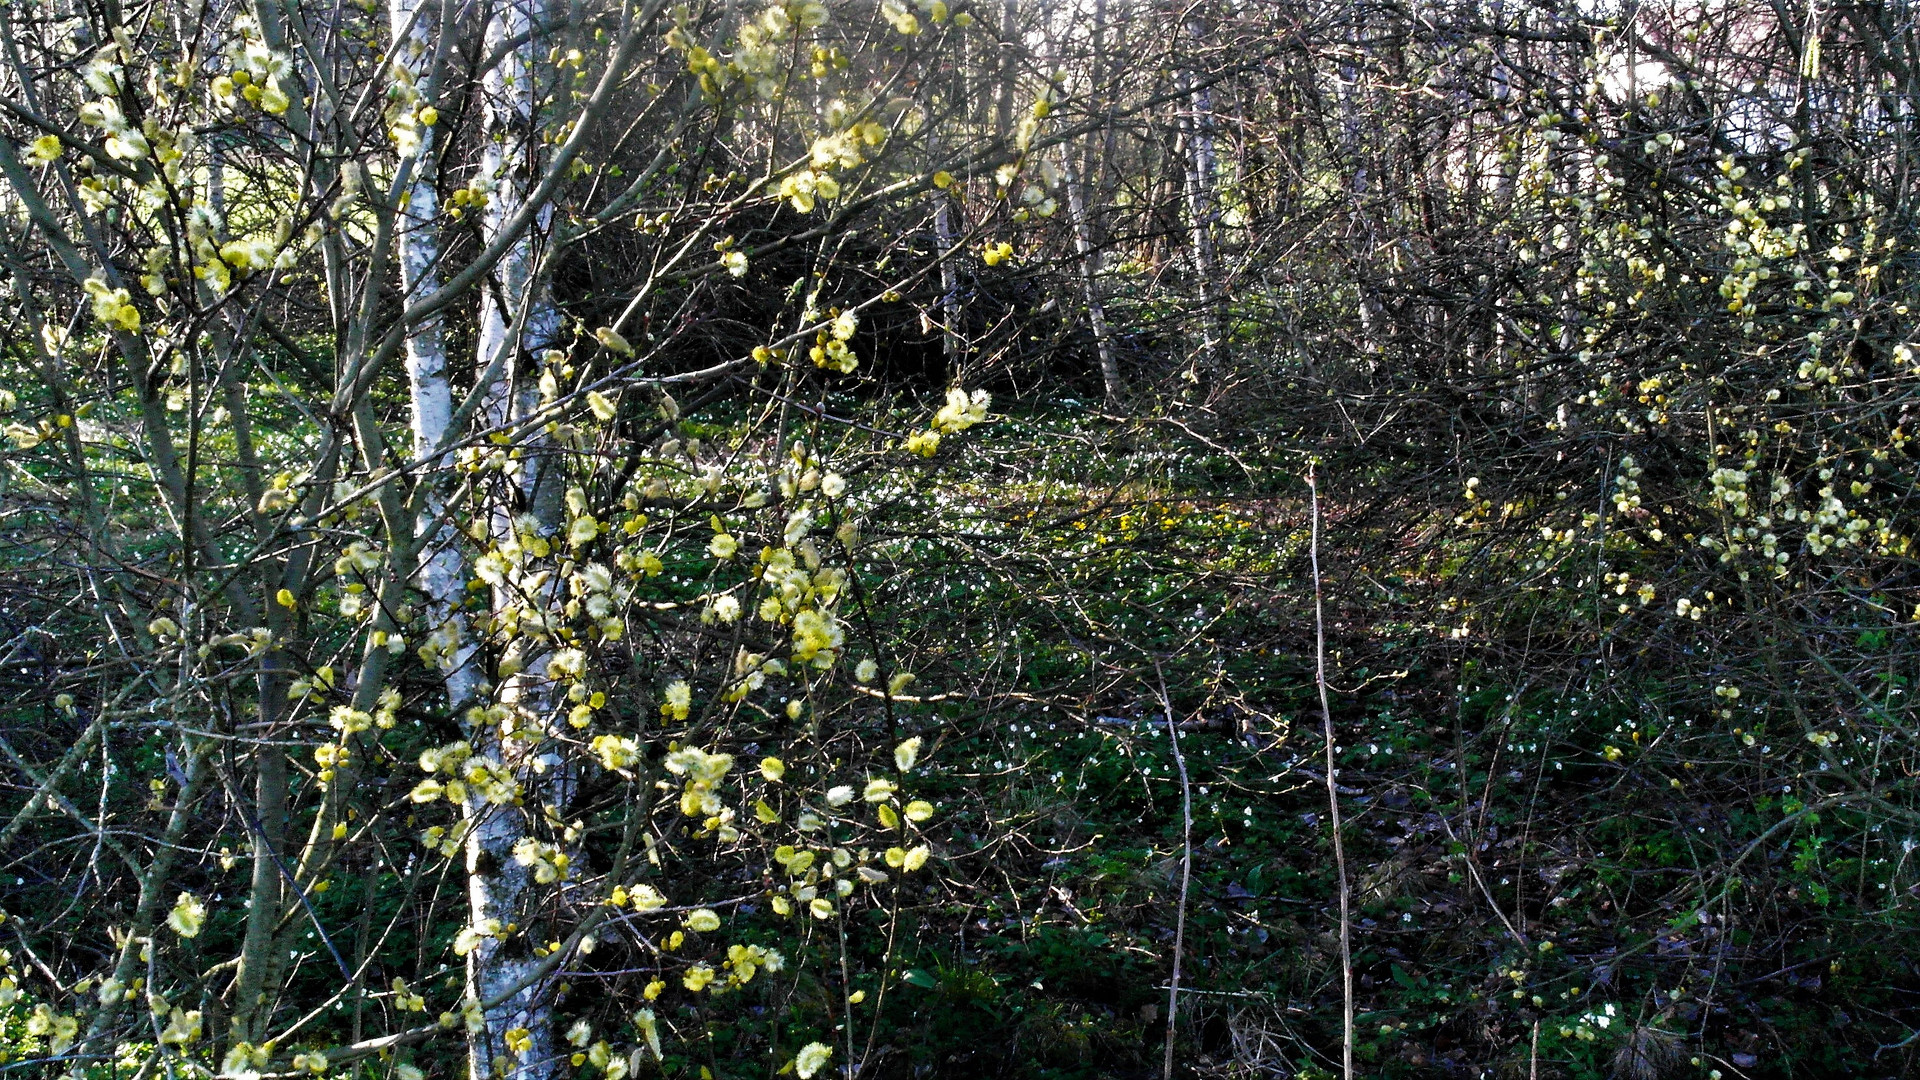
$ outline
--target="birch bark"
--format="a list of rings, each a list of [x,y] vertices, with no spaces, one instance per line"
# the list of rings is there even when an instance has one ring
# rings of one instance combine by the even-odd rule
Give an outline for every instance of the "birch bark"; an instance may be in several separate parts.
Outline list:
[[[1217,174],[1214,131],[1215,127],[1211,91],[1188,62],[1178,67],[1178,83],[1185,101],[1186,184],[1191,254],[1201,318],[1201,338],[1197,354],[1198,380],[1205,384],[1218,371],[1224,336],[1220,309],[1221,295],[1218,261],[1214,238]],[[1196,47],[1203,41],[1204,29],[1195,18],[1185,22],[1185,33]]]
[[[954,259],[948,256],[955,242],[952,214],[953,195],[948,191],[937,189],[933,192],[934,206],[934,225],[941,283],[941,294],[938,304],[942,326],[943,353],[949,381],[958,380],[962,353],[960,287],[958,269]],[[927,122],[929,130],[928,149],[929,160],[938,166],[940,146],[934,115],[929,107]]]
[[[1076,250],[1079,274],[1096,346],[1106,405],[1110,408],[1118,405],[1124,393],[1124,384],[1098,287],[1101,260],[1099,251],[1093,242],[1080,177],[1077,172],[1071,146],[1062,149],[1063,178],[1067,199],[1067,208]]]
[[[469,1034],[469,1066],[472,1078],[505,1076],[517,1080],[542,1080],[563,1074],[567,1063],[556,1036],[547,982],[529,979],[538,962],[529,949],[538,915],[532,870],[514,859],[515,845],[531,837],[534,823],[520,807],[490,805],[475,793],[466,804],[469,915],[473,926],[518,926],[518,933],[484,937],[466,959],[469,1000],[489,1000],[520,983],[528,983],[485,1012],[483,1024]],[[539,63],[546,0],[505,0],[494,9],[485,32],[485,53],[502,57],[483,79],[482,175],[491,186],[481,232],[490,245],[523,209],[541,173]],[[536,273],[540,244],[550,229],[550,209],[543,207],[537,220],[506,252],[484,282],[477,331],[476,371],[499,373],[485,390],[484,423],[504,429],[530,413],[538,405],[538,357],[556,338],[559,316]],[[555,704],[547,677],[547,643],[535,641],[525,667],[502,684],[498,697],[522,737],[506,740],[499,725],[475,724],[469,735],[478,754],[508,766],[524,786],[525,807],[566,806],[569,784],[565,763],[545,737]],[[512,476],[509,489],[496,491],[489,519],[493,542],[505,545],[525,526],[551,538],[560,521],[560,478],[538,439],[525,442],[524,468]],[[543,610],[552,608],[555,574],[536,597],[495,590],[495,608],[527,602]]]
[[[430,493],[422,502],[421,527],[434,530],[423,546],[418,584],[427,601],[431,644],[444,677],[449,707],[458,716],[485,691],[485,682],[462,609],[469,566],[452,523],[433,525],[442,518],[446,503],[435,478],[444,462],[428,458],[446,440],[453,417],[453,390],[448,371],[446,332],[443,317],[436,312],[410,328],[405,347],[405,366],[409,383],[414,450]],[[444,255],[437,200],[438,131],[434,125],[418,122],[412,176],[402,203],[397,230],[398,261],[405,302],[411,304],[441,287],[440,265]],[[450,28],[442,25],[451,13],[432,0],[391,0],[389,11],[394,40],[393,63],[416,94],[415,115],[436,107],[440,96],[438,69]]]

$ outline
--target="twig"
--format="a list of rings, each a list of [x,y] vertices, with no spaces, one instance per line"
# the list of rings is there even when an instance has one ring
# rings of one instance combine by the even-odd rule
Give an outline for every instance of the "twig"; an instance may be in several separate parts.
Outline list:
[[[1465,849],[1462,858],[1476,886],[1513,939],[1524,948],[1531,947],[1531,942],[1520,926],[1507,916],[1494,895],[1474,857],[1472,843],[1461,840],[1445,816],[1441,814],[1441,823],[1450,840],[1461,845]]]
[[[1178,1002],[1180,987],[1186,918],[1190,883],[1192,850],[1191,837],[1192,826],[1190,781],[1179,740],[1178,725],[1174,718],[1162,668],[1156,657],[1154,664],[1158,681],[1159,696],[1168,729],[1172,751],[1180,779],[1182,802],[1182,852],[1180,886],[1176,915],[1176,931],[1171,978],[1168,987],[1169,998],[1162,1080],[1172,1080],[1173,1075]]]
[[[1316,641],[1316,681],[1322,713],[1325,744],[1326,785],[1336,872],[1338,881],[1340,954],[1343,994],[1342,1052],[1343,1080],[1353,1080],[1355,1007],[1351,941],[1350,893],[1343,841],[1335,756],[1335,735],[1332,723],[1327,688],[1322,583],[1319,562],[1320,530],[1320,507],[1314,465],[1309,464],[1307,476],[1311,499],[1310,559],[1314,597]]]

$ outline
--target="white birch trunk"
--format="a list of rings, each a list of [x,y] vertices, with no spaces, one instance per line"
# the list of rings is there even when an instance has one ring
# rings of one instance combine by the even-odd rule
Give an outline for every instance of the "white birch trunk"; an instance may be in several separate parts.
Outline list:
[[[1106,404],[1110,408],[1118,406],[1125,389],[1098,287],[1101,258],[1092,238],[1084,197],[1071,146],[1062,146],[1063,179],[1066,191],[1068,216],[1078,257],[1078,267],[1092,331],[1095,339]]]
[[[436,156],[437,133],[432,127],[421,128],[398,228],[398,258],[406,302],[412,302],[438,287],[441,240],[437,219]],[[452,391],[448,383],[444,324],[437,313],[411,329],[406,346],[406,367],[410,385],[415,453],[430,450],[444,436],[452,415]],[[389,15],[394,38],[393,65],[410,79],[422,105],[435,101],[432,69],[438,20],[430,0],[390,0]]]
[[[952,217],[952,195],[946,190],[936,189],[934,193],[934,223],[942,293],[938,303],[943,332],[943,350],[949,380],[958,379],[962,344],[959,335],[960,319],[959,276],[955,261],[946,255],[954,246],[954,233]],[[939,163],[939,147],[938,128],[930,107],[927,114],[929,160],[937,167]]]
[[[1197,364],[1204,382],[1217,372],[1224,338],[1220,308],[1221,295],[1218,260],[1212,231],[1216,217],[1217,169],[1214,142],[1214,116],[1210,89],[1197,80],[1193,69],[1183,66],[1177,72],[1181,90],[1186,99],[1186,198],[1189,214],[1191,256],[1201,311],[1201,337]],[[1188,20],[1185,29],[1196,46],[1201,42],[1203,29],[1196,20]]]
[[[484,938],[467,957],[468,995],[481,1002],[508,995],[484,1014],[484,1023],[469,1035],[469,1066],[472,1079],[548,1080],[569,1071],[555,1028],[547,980],[525,984],[538,963],[530,948],[538,933],[532,870],[514,861],[514,845],[530,836],[529,815],[520,807],[496,807],[470,796],[466,847],[470,924],[519,927],[514,934]],[[483,80],[482,176],[492,186],[481,224],[484,241],[491,243],[522,207],[540,175],[538,59],[545,46],[534,27],[546,17],[545,0],[501,0],[486,26],[485,53],[492,54],[519,38]],[[484,418],[489,427],[502,428],[527,415],[538,404],[538,354],[555,338],[559,318],[536,275],[538,245],[550,223],[544,214],[503,257],[484,283],[476,336],[476,372],[496,372],[485,392]],[[565,766],[544,740],[502,740],[499,728],[481,725],[470,733],[476,753],[510,766],[523,786],[525,807],[567,805]],[[514,490],[498,493],[489,524],[496,543],[510,536],[517,508],[530,509],[542,531],[552,536],[559,524],[559,479],[538,442],[523,442],[525,469],[515,477]],[[525,642],[536,650],[522,672],[507,679],[499,697],[523,732],[548,730],[554,704],[546,676],[546,643]],[[551,611],[554,584],[534,602]],[[522,599],[496,590],[496,608]],[[509,1048],[510,1034],[522,1048]]]
[[[557,312],[536,289],[542,284],[532,281],[537,258],[536,243],[549,228],[550,210],[542,209],[539,220],[501,259],[485,282],[477,331],[477,370],[485,371],[504,355],[501,374],[487,393],[486,417],[494,427],[526,412],[534,402],[536,373],[521,361],[552,342],[558,323]],[[482,221],[482,234],[490,243],[524,203],[539,174],[539,141],[536,135],[536,37],[508,51],[484,79],[481,176],[493,186]],[[489,54],[517,36],[528,35],[545,13],[545,0],[502,0],[488,24],[485,41]],[[510,329],[525,307],[525,324],[518,340],[510,340]],[[523,493],[532,495],[536,482],[535,473],[523,474]]]
[[[458,716],[484,692],[484,675],[477,663],[476,650],[461,610],[469,568],[455,529],[448,523],[439,526],[422,556],[418,585],[427,599],[432,641],[438,648],[451,710]],[[438,219],[436,162],[437,132],[433,127],[421,127],[397,239],[403,293],[408,303],[439,288],[442,241]],[[423,460],[422,482],[433,486],[444,461],[423,461],[445,439],[453,417],[453,391],[448,377],[445,327],[437,313],[410,330],[406,348],[414,453]],[[438,89],[433,80],[441,13],[433,0],[390,0],[389,13],[394,42],[393,61],[412,82],[421,107],[436,103]],[[422,527],[432,527],[445,507],[437,492],[425,502]]]
[[[956,373],[956,362],[961,351],[958,335],[960,315],[958,271],[953,259],[943,257],[940,268],[941,290],[940,307],[943,326],[943,350],[947,358],[950,378]],[[951,196],[944,191],[936,193],[935,228],[937,242],[943,255],[953,248],[954,238],[951,216]]]

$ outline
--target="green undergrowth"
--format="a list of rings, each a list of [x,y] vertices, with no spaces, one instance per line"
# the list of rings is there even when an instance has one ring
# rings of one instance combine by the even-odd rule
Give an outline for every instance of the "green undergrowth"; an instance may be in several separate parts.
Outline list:
[[[913,706],[915,724],[938,726],[937,773],[949,842],[943,885],[928,894],[881,1023],[904,1076],[1157,1076],[1164,1035],[1184,842],[1172,719],[1189,776],[1192,856],[1175,1057],[1189,1076],[1337,1074],[1341,1008],[1337,903],[1314,667],[1306,501],[1297,477],[1269,464],[1221,494],[1220,473],[1246,463],[1168,447],[1040,456],[1055,473],[988,485],[992,445],[925,482],[973,519],[964,541],[890,537],[875,589],[912,614],[898,631],[926,685],[962,693]],[[1701,672],[1656,659],[1529,673],[1452,642],[1421,607],[1418,565],[1328,576],[1329,675],[1352,910],[1358,1060],[1367,1076],[1894,1076],[1902,1072],[1915,992],[1912,848],[1895,808],[1826,783],[1817,749],[1787,732],[1755,741],[1755,724],[1701,706]],[[1354,541],[1331,529],[1322,562],[1339,566]]]

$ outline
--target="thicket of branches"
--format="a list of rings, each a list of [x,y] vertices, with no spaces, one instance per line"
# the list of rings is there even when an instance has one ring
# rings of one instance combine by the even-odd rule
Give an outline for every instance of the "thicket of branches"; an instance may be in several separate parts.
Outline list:
[[[0,557],[3,1067],[45,1075],[716,1076],[1904,1075],[1914,1064],[1914,791],[1912,474],[1915,24],[1902,4],[1030,3],[399,0],[341,3],[49,0],[0,8],[0,346]]]

